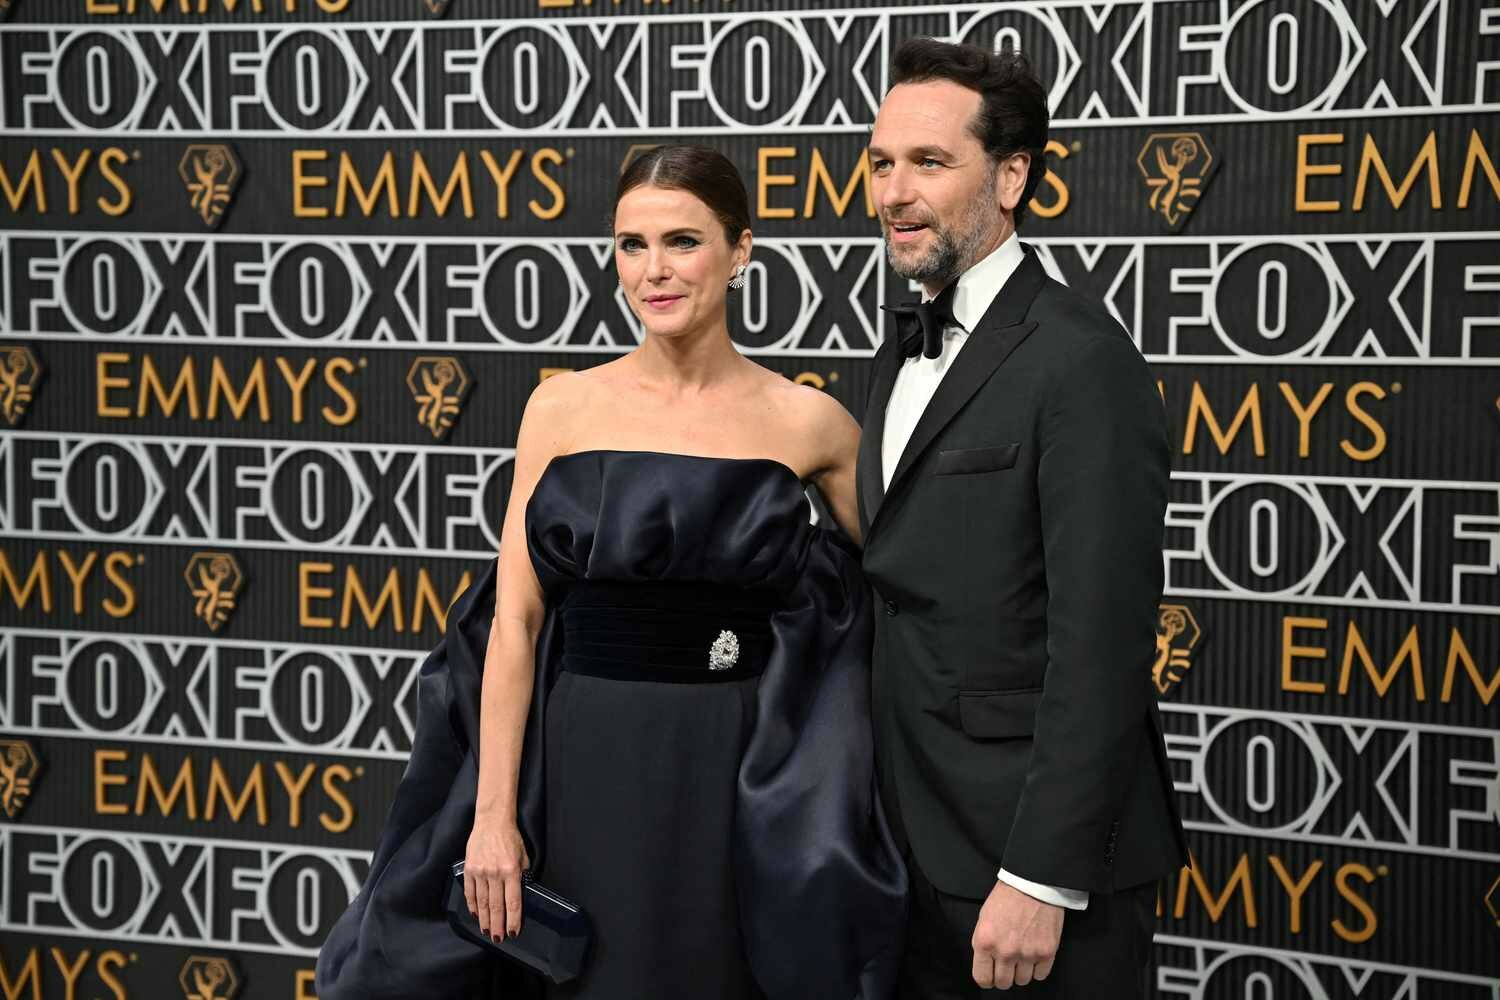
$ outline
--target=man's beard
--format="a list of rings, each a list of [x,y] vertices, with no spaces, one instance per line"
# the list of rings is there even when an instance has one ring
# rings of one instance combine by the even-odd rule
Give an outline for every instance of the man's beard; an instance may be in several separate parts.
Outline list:
[[[898,276],[908,280],[927,284],[946,285],[976,263],[991,238],[993,225],[1001,215],[993,175],[982,188],[978,198],[969,204],[969,209],[955,227],[939,229],[934,222],[928,224],[933,238],[931,247],[919,257],[900,260],[887,232],[886,241],[887,257]]]

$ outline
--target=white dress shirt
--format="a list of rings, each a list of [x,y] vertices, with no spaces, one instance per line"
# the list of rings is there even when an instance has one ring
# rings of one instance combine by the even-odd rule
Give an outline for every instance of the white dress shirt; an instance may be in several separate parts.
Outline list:
[[[952,305],[957,324],[944,327],[941,356],[931,360],[920,353],[905,360],[897,375],[886,408],[886,418],[881,446],[883,485],[887,489],[913,431],[948,369],[955,363],[974,328],[1025,257],[1016,234],[1012,233],[1001,245],[959,277]],[[1042,902],[1073,909],[1087,908],[1089,892],[1036,883],[1001,869],[997,879]]]

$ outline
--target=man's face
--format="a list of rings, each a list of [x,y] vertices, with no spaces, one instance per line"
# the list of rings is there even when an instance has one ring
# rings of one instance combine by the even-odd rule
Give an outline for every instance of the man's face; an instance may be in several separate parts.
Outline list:
[[[947,80],[899,84],[889,91],[879,110],[869,146],[874,197],[890,261],[898,276],[928,284],[930,292],[941,288],[997,246],[1012,228],[1002,213],[998,167],[969,128],[982,105],[979,93]]]

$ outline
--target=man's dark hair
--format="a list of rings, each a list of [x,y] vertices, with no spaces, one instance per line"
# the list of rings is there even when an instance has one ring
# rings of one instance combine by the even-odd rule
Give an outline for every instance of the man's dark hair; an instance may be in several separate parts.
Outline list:
[[[969,128],[996,163],[1020,151],[1031,154],[1027,182],[1014,213],[1014,221],[1019,225],[1035,190],[1046,171],[1044,159],[1049,117],[1046,92],[1025,56],[1010,47],[996,53],[974,45],[948,43],[929,38],[913,38],[900,45],[891,59],[891,85],[948,80],[981,94],[981,106]]]
[[[661,145],[644,152],[628,162],[619,179],[615,204],[635,187],[648,186],[682,190],[692,194],[709,207],[723,227],[728,243],[736,244],[744,230],[750,228],[750,214],[747,190],[737,169],[729,159],[715,149],[699,145]]]

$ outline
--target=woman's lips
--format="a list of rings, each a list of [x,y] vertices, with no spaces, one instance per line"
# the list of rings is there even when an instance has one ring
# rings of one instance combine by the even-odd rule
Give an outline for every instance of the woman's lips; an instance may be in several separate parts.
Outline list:
[[[665,311],[686,297],[679,295],[672,296],[656,296],[650,297],[644,300],[645,304],[652,309],[656,311]]]

